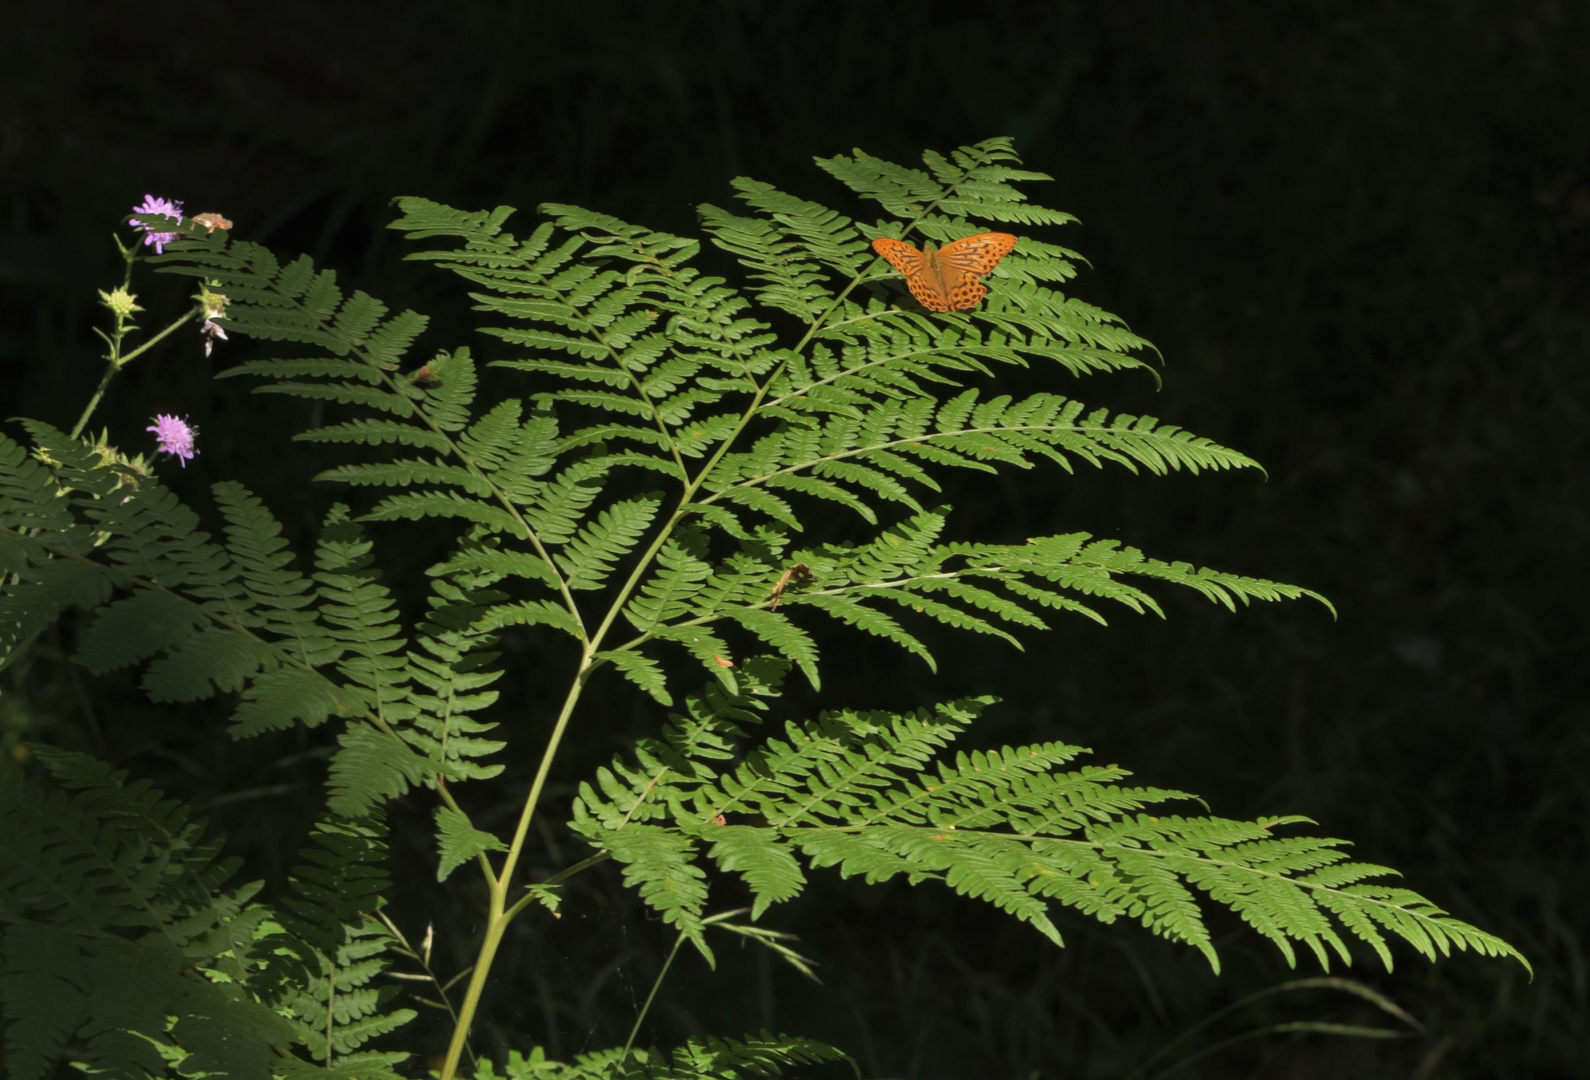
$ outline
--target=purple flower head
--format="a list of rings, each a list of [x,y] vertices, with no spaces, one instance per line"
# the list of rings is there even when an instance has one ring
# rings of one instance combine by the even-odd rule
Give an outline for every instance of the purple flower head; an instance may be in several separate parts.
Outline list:
[[[156,433],[158,444],[158,452],[174,454],[180,458],[185,469],[185,462],[195,455],[194,441],[199,429],[172,415],[160,414],[155,417],[155,424],[145,429]]]
[[[180,219],[183,214],[182,204],[177,201],[146,194],[144,203],[133,208],[133,213],[146,214],[153,214]],[[147,226],[135,222],[133,227],[146,230],[146,235],[143,242],[145,246],[155,246],[157,254],[163,253],[163,245],[177,239],[178,233],[149,231]]]

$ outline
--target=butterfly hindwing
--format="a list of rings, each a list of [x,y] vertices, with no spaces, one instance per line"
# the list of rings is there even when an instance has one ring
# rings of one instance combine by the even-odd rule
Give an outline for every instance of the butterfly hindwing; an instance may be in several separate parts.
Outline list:
[[[947,306],[944,310],[969,310],[975,308],[987,294],[987,289],[973,277],[968,276],[947,288]]]

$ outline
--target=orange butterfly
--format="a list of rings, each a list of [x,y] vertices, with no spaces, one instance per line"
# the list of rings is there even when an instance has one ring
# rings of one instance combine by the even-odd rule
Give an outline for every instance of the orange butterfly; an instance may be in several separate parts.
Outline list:
[[[986,297],[987,289],[977,280],[992,271],[1001,259],[1015,248],[1017,237],[1007,233],[987,232],[956,239],[938,250],[929,242],[922,251],[905,242],[887,237],[872,240],[873,249],[904,275],[912,295],[928,310],[939,313],[973,309]]]

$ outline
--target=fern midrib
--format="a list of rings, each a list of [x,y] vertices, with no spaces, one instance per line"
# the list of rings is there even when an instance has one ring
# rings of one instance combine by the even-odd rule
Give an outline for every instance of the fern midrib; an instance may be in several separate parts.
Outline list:
[[[1448,915],[1444,922],[1441,915],[1423,913],[1408,906],[1379,898],[1346,891],[1350,886],[1327,885],[1199,852],[1171,851],[1125,843],[1078,839],[1041,833],[1019,833],[988,830],[961,830],[952,825],[920,825],[916,823],[883,820],[860,824],[775,824],[771,825],[797,842],[801,831],[823,831],[859,834],[882,825],[913,830],[929,835],[953,833],[955,837],[987,838],[1031,844],[1041,842],[1105,852],[1119,850],[1163,860],[1180,859],[1283,883],[1311,891],[1344,897],[1356,904],[1373,905],[1383,910],[1394,911],[1419,921],[1421,925],[1437,927],[1432,936],[1445,940],[1451,933],[1451,923],[1462,923]],[[790,817],[791,821],[807,811],[802,808]],[[1488,940],[1494,940],[1492,935],[1477,931]]]
[[[764,381],[757,387],[734,429],[729,432],[703,465],[693,480],[688,480],[675,509],[636,564],[614,600],[593,638],[593,646],[599,646],[664,545],[687,515],[701,487],[744,432],[761,407],[761,403],[773,383],[788,362],[784,361],[774,366]],[[791,352],[798,352],[808,344],[815,327],[815,323]]]
[[[769,819],[769,826],[778,829],[800,827],[792,824],[832,796],[870,787],[859,783],[860,778],[878,777],[895,784],[901,779],[894,769],[916,766],[906,756],[893,751],[853,764],[844,746],[834,741],[831,754],[813,763],[813,773],[819,764],[829,764],[838,778],[833,782],[825,784],[821,790],[809,789],[808,796],[798,801],[785,800],[792,808],[787,815],[778,820]],[[747,800],[763,794],[784,794],[789,790],[778,783],[783,774],[773,773],[765,776],[756,776],[754,783],[740,783],[740,791],[718,807],[719,813],[740,812],[765,812],[748,805]],[[797,750],[788,744],[784,744],[787,752]]]
[[[1117,435],[1133,434],[1146,439],[1155,437],[1144,433],[1124,433],[1117,429],[1092,425],[1042,425],[1034,424],[954,429],[866,445],[802,461],[747,480],[739,481],[698,501],[702,505],[714,503],[731,491],[763,485],[772,478],[815,468],[823,464],[901,447],[931,443],[934,439],[951,439],[976,435],[1021,434],[1030,432],[1091,434],[1097,432]],[[1136,465],[1129,456],[1112,448],[1094,444],[1099,457],[1115,461],[1136,472]],[[1090,460],[1073,448],[1059,447],[1096,466],[1101,462]]]
[[[771,608],[775,602],[790,607],[809,597],[826,596],[842,598],[859,590],[899,590],[917,583],[960,579],[967,576],[981,576],[1012,572],[1001,566],[981,566],[931,573],[921,573],[885,581],[865,582],[860,581],[825,589],[807,588],[798,593],[783,592],[777,599],[770,597],[757,603],[732,605],[733,609],[759,610]],[[718,608],[689,619],[683,619],[661,625],[667,628],[705,626],[731,617],[727,613],[731,608]],[[632,650],[654,639],[656,631],[647,631],[616,647],[611,651]]]
[[[525,518],[513,501],[453,438],[451,433],[437,424],[425,409],[416,404],[412,414],[428,429],[446,444],[450,453],[466,467],[487,489],[493,498],[518,525],[556,583],[565,607],[583,635],[585,627],[579,608],[564,578],[536,531]],[[363,341],[354,341],[335,333],[335,324],[320,313],[307,311],[331,340],[339,341],[348,352],[354,354],[369,369],[375,372],[388,391],[395,397],[409,400],[407,387],[401,385],[395,376],[373,358],[363,346]],[[297,301],[298,297],[287,297],[288,301]],[[306,310],[300,302],[300,310]]]
[[[768,408],[775,407],[808,394],[814,389],[837,384],[847,378],[855,377],[869,369],[909,361],[918,356],[931,357],[964,352],[973,355],[988,348],[987,344],[978,343],[971,345],[914,349],[901,353],[895,353],[843,369],[830,376],[826,376],[793,388],[788,392],[766,402]],[[829,328],[855,323],[862,323],[881,317],[870,313],[858,318],[831,324]],[[961,383],[949,378],[950,385],[961,386]]]
[[[534,527],[527,521],[517,505],[451,436],[451,434],[433,422],[425,410],[416,408],[415,413],[434,434],[445,441],[450,451],[490,492],[492,497],[523,530],[524,536],[552,576],[564,604],[582,635],[585,633],[585,624],[579,608],[565,579]],[[395,389],[397,383],[383,370],[381,376],[388,386]]]
[[[681,477],[688,476],[678,445],[655,401],[646,391],[643,385],[622,361],[618,354],[604,336],[582,316],[580,320],[589,336],[606,352],[614,367],[624,375],[639,398],[645,405],[655,425],[666,444]]]
[[[416,405],[408,394],[410,387],[401,384],[395,375],[375,360],[364,346],[364,337],[356,341],[338,331],[330,312],[309,309],[302,295],[287,295],[273,276],[269,289],[288,305],[295,307],[313,323],[327,340],[340,344],[347,354],[353,355],[369,370],[375,372],[382,385],[395,398],[412,402],[412,416],[444,443],[451,455],[461,462],[488,490],[491,496],[518,525],[556,583],[564,605],[583,636],[586,628],[579,609],[564,579],[536,531],[524,517],[517,506],[444,428],[438,425],[423,406],[424,398]],[[382,723],[388,734],[395,734]]]

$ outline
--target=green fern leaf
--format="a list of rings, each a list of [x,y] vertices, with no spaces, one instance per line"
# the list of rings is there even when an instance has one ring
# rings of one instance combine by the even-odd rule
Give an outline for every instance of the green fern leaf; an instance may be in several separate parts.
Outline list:
[[[367,706],[367,699],[361,688],[338,685],[316,671],[297,668],[284,668],[260,674],[245,691],[232,719],[231,730],[235,738],[246,738],[269,730],[289,728],[296,719],[309,727],[317,726],[334,715],[345,718],[358,716]]]
[[[456,867],[489,851],[506,850],[506,845],[494,835],[474,828],[466,815],[447,807],[438,807],[435,812],[438,827],[439,857],[437,880],[442,883]]]
[[[0,971],[0,1004],[10,1021],[6,1027],[4,1062],[12,1080],[41,1080],[86,1019],[86,997],[82,988],[71,976],[83,968],[83,954],[72,936],[48,926],[20,923],[7,927],[0,950],[5,966]]]
[[[568,544],[566,550],[555,556],[569,589],[586,590],[601,588],[613,570],[615,562],[633,549],[653,520],[661,501],[660,492],[637,498],[625,500],[602,512],[596,521],[585,526]]]
[[[655,660],[640,653],[629,650],[610,650],[597,653],[592,658],[592,663],[608,662],[613,664],[621,673],[660,704],[667,706],[672,705],[672,698],[667,689],[665,676],[660,666]]]
[[[391,799],[405,794],[411,787],[423,785],[439,769],[400,738],[365,724],[357,724],[346,729],[338,739],[339,749],[332,759],[327,783],[331,793],[328,804],[335,813],[351,818],[364,817]]]
[[[691,942],[711,966],[715,967],[715,957],[706,942],[701,917],[707,894],[704,873],[690,860],[696,844],[689,838],[657,826],[633,824],[615,831],[581,829],[587,840],[607,849],[624,868],[624,884],[637,888],[642,899]]]
[[[4,1064],[7,1076],[38,1077],[65,1051],[91,1071],[113,1074],[164,1073],[166,1060],[205,1062],[215,1075],[266,1080],[269,1059],[293,1040],[292,1030],[271,1009],[233,988],[209,981],[205,970],[227,971],[229,979],[246,981],[248,973],[234,946],[257,918],[241,914],[244,898],[253,888],[228,893],[221,887],[236,865],[215,861],[218,844],[203,840],[178,803],[84,755],[38,747],[35,754],[55,778],[52,790],[24,782],[14,765],[0,770],[0,906],[14,923],[0,939],[0,996],[7,1022]],[[236,1053],[223,1063],[213,1062],[211,1052],[234,1035]]]
[[[927,648],[921,641],[909,633],[888,615],[841,596],[816,593],[810,593],[789,599],[790,604],[810,605],[845,623],[870,634],[892,641],[923,660],[931,670],[936,671],[936,662]]]
[[[384,821],[373,814],[362,819],[323,819],[316,826],[309,843],[299,854],[304,861],[293,869],[291,880],[294,896],[285,897],[281,903],[283,924],[299,938],[322,952],[331,953],[348,940],[347,927],[376,911],[390,879],[382,865],[386,853]]]
[[[772,904],[791,899],[804,889],[805,879],[798,863],[774,830],[732,825],[713,827],[705,836],[713,841],[708,857],[722,869],[739,873],[754,896],[751,918],[755,921]]]
[[[808,633],[779,613],[755,608],[741,608],[728,612],[731,618],[800,668],[815,690],[822,688],[817,668],[817,650],[815,642]]]

